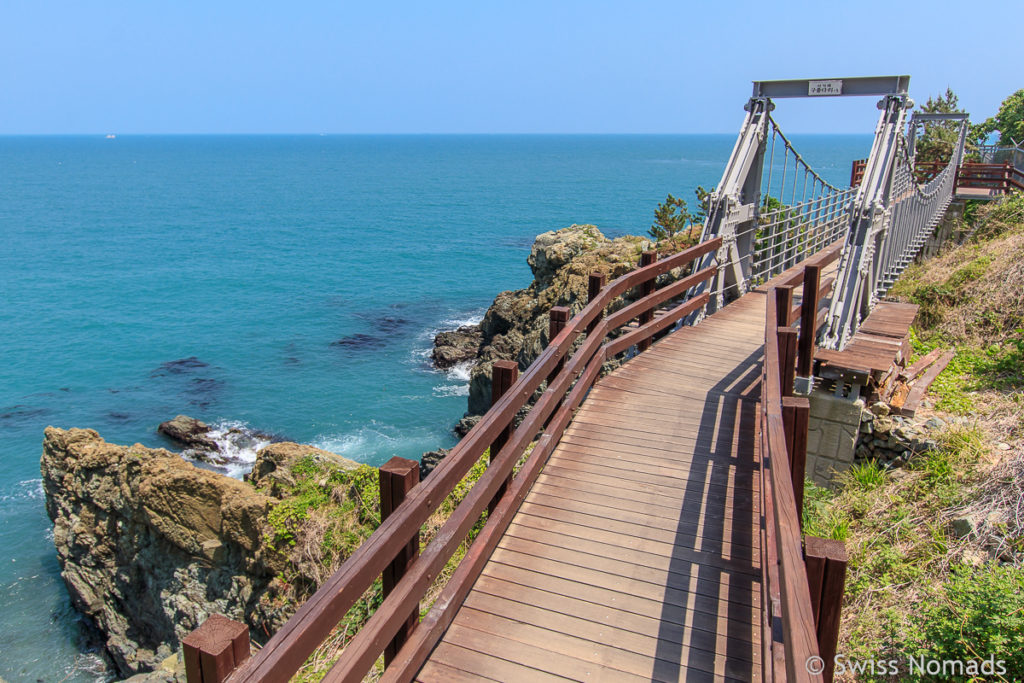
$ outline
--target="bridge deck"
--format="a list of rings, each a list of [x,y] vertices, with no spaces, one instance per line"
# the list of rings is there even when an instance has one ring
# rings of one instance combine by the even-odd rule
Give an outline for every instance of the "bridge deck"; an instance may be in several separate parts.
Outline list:
[[[454,620],[417,677],[422,681],[494,680],[507,681],[582,680],[751,680],[760,677],[762,646],[760,620],[759,478],[755,463],[755,404],[761,370],[765,294],[755,291],[691,328],[680,329],[599,382],[578,412]]]

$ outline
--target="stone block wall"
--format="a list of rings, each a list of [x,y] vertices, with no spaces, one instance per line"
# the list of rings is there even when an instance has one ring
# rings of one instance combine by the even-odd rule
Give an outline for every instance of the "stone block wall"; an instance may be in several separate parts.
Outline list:
[[[806,476],[817,484],[825,486],[829,485],[834,473],[844,471],[850,467],[854,460],[864,404],[862,399],[852,400],[847,397],[836,397],[827,386],[819,386],[809,395],[810,413],[808,437]]]

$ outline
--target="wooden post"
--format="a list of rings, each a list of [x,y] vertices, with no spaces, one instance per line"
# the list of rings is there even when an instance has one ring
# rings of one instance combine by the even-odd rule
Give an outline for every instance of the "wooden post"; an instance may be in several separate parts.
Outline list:
[[[834,659],[837,647],[842,604],[848,558],[844,542],[807,536],[805,540],[805,562],[818,643],[819,655],[824,660],[825,666],[822,676],[824,683],[830,683],[834,678]]]
[[[642,251],[639,267],[642,268],[653,264],[657,259],[657,251]],[[640,293],[641,297],[645,297],[654,292],[655,284],[653,278],[641,284],[640,289]],[[640,314],[638,318],[639,325],[641,326],[652,321],[654,314],[653,309]],[[645,351],[651,346],[651,338],[649,337],[639,341],[637,345],[639,353]]]
[[[801,377],[810,377],[812,371],[817,329],[816,321],[819,304],[819,292],[821,267],[814,265],[805,266],[803,277],[798,363],[796,374]]]
[[[395,456],[379,468],[379,481],[381,516],[382,522],[390,516],[419,482],[419,464],[415,461]],[[419,533],[417,532],[409,542],[398,554],[382,574],[383,594],[385,598],[392,592],[419,555]],[[399,650],[418,625],[419,607],[418,602],[403,626],[384,650],[384,665],[386,669],[395,658]]]
[[[802,512],[803,504],[809,418],[809,400],[804,397],[787,396],[783,398],[782,410],[785,429],[787,451],[791,472],[792,485],[797,511],[797,518],[802,527]]]
[[[794,392],[795,369],[798,335],[797,330],[790,328],[779,328],[777,332],[779,347],[780,379],[782,396],[792,396]]]
[[[491,402],[492,408],[499,400],[512,386],[518,377],[518,365],[515,361],[501,360],[495,362],[492,368],[492,393]],[[490,447],[490,460],[493,461],[513,433],[514,412],[509,418],[509,422],[495,438]],[[511,479],[511,474],[498,490],[488,507],[488,513],[492,512],[504,494]]]
[[[779,328],[788,328],[790,325],[790,317],[793,306],[793,294],[794,288],[791,286],[780,286],[775,288],[776,304],[776,323]]]
[[[570,312],[569,308],[562,306],[555,306],[550,309],[549,314],[549,326],[548,343],[550,343],[566,326],[570,317]],[[564,367],[565,361],[564,356],[549,375],[547,381],[550,385]],[[492,404],[494,399],[492,398]]]
[[[606,283],[606,275],[602,273],[593,273],[589,275],[588,286],[588,303],[594,301],[598,296]],[[596,328],[600,321],[604,316],[603,311],[587,326],[586,331],[588,335]]]
[[[236,668],[249,657],[250,651],[249,631],[246,625],[219,614],[213,614],[182,640],[187,683],[221,683]]]

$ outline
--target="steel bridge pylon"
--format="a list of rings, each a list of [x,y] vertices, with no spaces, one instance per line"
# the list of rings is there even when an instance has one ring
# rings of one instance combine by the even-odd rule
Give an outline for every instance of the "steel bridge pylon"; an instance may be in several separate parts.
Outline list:
[[[962,159],[967,130],[967,114],[915,114],[907,135],[907,111],[914,106],[908,95],[909,75],[843,79],[755,81],[752,96],[745,106],[746,116],[721,180],[709,198],[708,216],[702,230],[702,240],[723,237],[721,250],[708,256],[703,266],[716,262],[721,270],[711,285],[711,311],[841,238],[845,240],[822,344],[835,349],[845,345],[874,305],[914,257],[952,200],[956,171]],[[773,98],[879,96],[880,114],[872,147],[860,184],[842,189],[828,182],[809,166],[772,118]],[[915,130],[921,123],[939,121],[960,122],[958,141],[948,165],[924,186],[918,185],[914,173]]]

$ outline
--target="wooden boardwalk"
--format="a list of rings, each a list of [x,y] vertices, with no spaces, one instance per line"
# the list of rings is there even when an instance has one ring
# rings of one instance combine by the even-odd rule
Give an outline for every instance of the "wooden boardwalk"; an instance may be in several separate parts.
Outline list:
[[[755,425],[764,338],[765,293],[752,292],[693,327],[683,327],[597,383],[574,418],[453,621],[418,674],[420,681],[496,680],[501,681],[589,680],[642,681],[713,680],[747,681],[761,678],[761,581],[759,475],[755,463]]]

